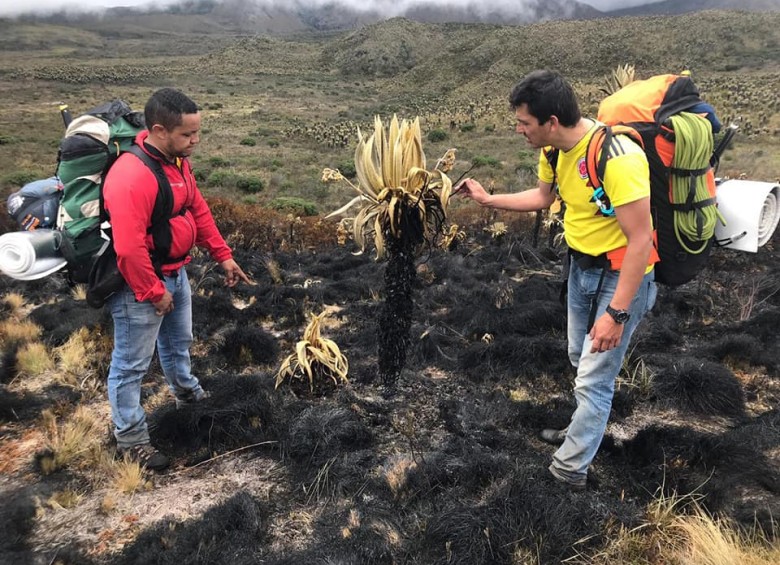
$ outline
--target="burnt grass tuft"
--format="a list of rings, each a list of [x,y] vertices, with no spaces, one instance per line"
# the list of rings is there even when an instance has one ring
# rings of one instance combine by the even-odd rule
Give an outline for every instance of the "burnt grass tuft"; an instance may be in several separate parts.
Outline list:
[[[164,565],[179,565],[185,563],[233,563],[243,565],[254,564],[263,553],[257,548],[262,545],[267,536],[269,509],[267,503],[256,499],[248,492],[240,491],[222,503],[206,511],[201,517],[181,522],[169,518],[140,534],[134,542],[126,546],[120,557],[113,562],[119,565],[139,565],[153,563]]]
[[[665,367],[656,373],[653,388],[656,396],[661,402],[670,403],[682,410],[708,416],[742,417],[745,413],[745,396],[741,385],[732,371],[722,365],[695,358],[682,356],[669,361]]]

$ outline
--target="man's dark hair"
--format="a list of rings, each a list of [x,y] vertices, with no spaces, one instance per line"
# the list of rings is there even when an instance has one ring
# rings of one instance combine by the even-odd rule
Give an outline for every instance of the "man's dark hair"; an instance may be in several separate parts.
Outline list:
[[[148,128],[156,124],[160,124],[167,130],[171,130],[182,123],[182,114],[193,114],[198,112],[198,108],[194,101],[177,89],[171,88],[162,88],[153,93],[146,105],[144,111],[145,121]]]
[[[559,123],[565,127],[571,127],[577,124],[581,118],[576,96],[570,84],[558,72],[547,70],[537,70],[526,75],[513,89],[509,98],[511,108],[515,110],[523,104],[527,105],[529,113],[536,118],[540,124],[545,124],[553,114],[558,118]]]

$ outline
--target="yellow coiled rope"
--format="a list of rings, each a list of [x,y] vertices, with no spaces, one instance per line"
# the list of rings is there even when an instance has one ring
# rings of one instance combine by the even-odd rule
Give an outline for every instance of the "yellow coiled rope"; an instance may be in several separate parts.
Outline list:
[[[709,195],[706,178],[706,171],[709,167],[714,145],[711,126],[708,120],[696,114],[682,112],[671,117],[672,126],[675,133],[675,151],[671,174],[672,196],[672,203],[674,210],[674,226],[675,234],[680,244],[688,253],[697,254],[705,250],[709,241],[713,236],[717,219],[725,224],[724,219],[717,209],[714,196]],[[684,241],[683,236],[689,242],[702,244],[694,250]]]

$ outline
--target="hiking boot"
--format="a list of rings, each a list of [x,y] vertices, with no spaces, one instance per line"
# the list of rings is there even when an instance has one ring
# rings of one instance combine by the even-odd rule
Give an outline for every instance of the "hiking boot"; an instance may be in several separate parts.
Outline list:
[[[175,402],[177,409],[195,404],[204,401],[211,397],[211,393],[202,389],[199,389],[198,392],[191,392],[183,396],[175,396]]]
[[[583,491],[586,489],[587,481],[587,477],[579,477],[575,479],[569,478],[551,464],[548,469],[552,476],[559,482],[564,484],[572,490],[575,491]]]
[[[132,461],[138,462],[144,468],[155,471],[160,471],[166,469],[170,464],[170,459],[156,449],[149,443],[137,444],[127,447],[118,449],[118,453]]]
[[[567,428],[561,430],[551,429],[544,429],[540,432],[539,437],[545,442],[554,445],[560,445],[564,442],[567,432]]]

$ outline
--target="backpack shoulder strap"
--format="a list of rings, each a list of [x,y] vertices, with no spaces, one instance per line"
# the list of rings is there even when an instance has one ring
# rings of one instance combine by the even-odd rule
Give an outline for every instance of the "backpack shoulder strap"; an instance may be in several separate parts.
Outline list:
[[[150,156],[134,143],[126,152],[131,153],[140,159],[154,174],[158,184],[158,192],[152,216],[152,223],[163,218],[169,218],[172,216],[173,198],[172,189],[161,165],[158,161]],[[100,219],[101,223],[109,220],[109,216],[105,209],[103,191],[106,175],[108,171],[119,156],[118,152],[117,154],[109,154],[107,163],[101,175],[101,180],[99,194],[99,205]]]
[[[142,148],[134,143],[127,151],[140,159],[154,174],[157,180],[158,186],[158,192],[152,216],[152,225],[171,218],[173,206],[173,195],[171,186],[160,162],[145,152]]]
[[[554,190],[557,182],[557,164],[560,152],[559,153],[559,149],[551,147],[543,148],[543,152],[553,172],[552,189],[550,190]]]
[[[158,185],[158,191],[151,219],[150,233],[154,242],[154,251],[152,255],[152,262],[158,275],[162,280],[162,266],[169,257],[172,242],[172,238],[169,221],[173,216],[173,195],[172,188],[160,161],[147,154],[139,145],[133,144],[128,151],[140,159],[155,175]]]
[[[586,167],[589,180],[591,184],[594,188],[602,187],[607,162],[614,147],[613,144],[614,137],[618,135],[626,135],[644,149],[644,143],[642,137],[635,129],[625,125],[616,125],[612,126],[604,126],[597,129],[594,133],[589,142],[586,153]]]
[[[559,155],[559,151],[557,148],[550,147],[543,149],[544,154],[554,172],[556,168]]]
[[[162,279],[162,265],[169,256],[171,245],[171,234],[169,222],[173,215],[173,193],[172,188],[160,162],[149,155],[134,143],[126,152],[132,153],[147,167],[153,172],[157,181],[158,189],[152,214],[149,232],[152,236],[155,250],[152,256],[152,263],[158,276]],[[100,202],[100,212],[101,224],[109,218],[104,206],[103,187],[105,180],[105,174],[110,166],[110,163],[104,172],[99,194]]]

